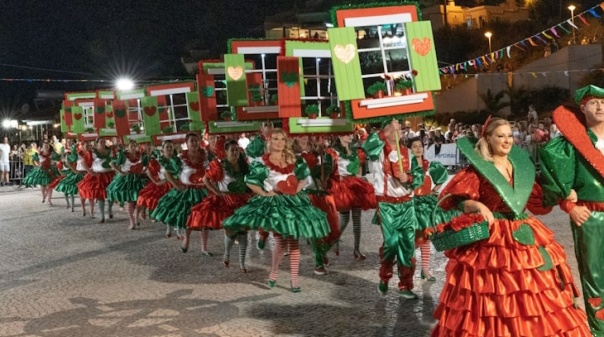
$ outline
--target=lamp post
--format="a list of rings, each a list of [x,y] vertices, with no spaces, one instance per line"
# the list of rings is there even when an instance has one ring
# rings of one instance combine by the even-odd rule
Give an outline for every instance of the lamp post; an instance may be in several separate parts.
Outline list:
[[[569,5],[568,8],[571,12],[571,18],[574,27],[575,21],[574,18],[574,11],[576,8],[577,7],[573,5]],[[572,44],[576,44],[576,41],[575,28],[573,27],[572,33],[573,31],[572,40]]]
[[[492,33],[490,31],[486,31],[484,35],[488,38],[489,52],[490,53],[492,53],[492,48],[491,41]]]

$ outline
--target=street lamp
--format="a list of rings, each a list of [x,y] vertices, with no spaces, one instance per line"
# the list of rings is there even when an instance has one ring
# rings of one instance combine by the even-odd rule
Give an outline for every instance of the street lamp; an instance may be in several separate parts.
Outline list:
[[[115,85],[118,90],[131,90],[133,89],[135,85],[133,81],[127,78],[121,78],[117,80]]]
[[[574,11],[576,8],[577,7],[573,5],[569,5],[568,8],[571,12],[571,19],[574,27],[575,22],[574,19]],[[576,44],[575,28],[573,27],[572,33],[573,32],[572,40],[572,44]]]
[[[492,53],[492,48],[491,41],[492,33],[490,31],[486,31],[484,35],[488,38],[489,49],[489,53]]]

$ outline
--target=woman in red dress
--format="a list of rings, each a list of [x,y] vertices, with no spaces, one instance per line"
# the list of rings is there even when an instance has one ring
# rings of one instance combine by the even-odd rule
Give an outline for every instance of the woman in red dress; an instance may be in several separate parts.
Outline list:
[[[90,151],[85,154],[85,158],[81,163],[83,168],[87,173],[83,179],[78,184],[78,190],[83,200],[90,199],[90,217],[94,219],[94,200],[98,201],[101,214],[100,224],[105,222],[105,201],[107,197],[107,187],[112,181],[114,174],[111,168],[110,164],[112,157],[111,149],[106,146],[106,140],[102,138],[98,138],[95,142],[95,147]],[[108,210],[109,218],[113,219],[112,206],[112,202],[108,202]],[[91,163],[90,167],[87,163]]]
[[[163,142],[161,153],[157,157],[150,160],[147,168],[146,173],[150,181],[138,194],[136,213],[142,218],[146,218],[146,212],[151,213],[157,206],[160,198],[170,191],[172,187],[170,183],[167,180],[165,174],[166,170],[170,170],[174,171],[171,164],[171,159],[174,155],[174,145],[172,141],[168,140]],[[170,231],[165,235],[171,236]]]
[[[460,207],[464,213],[480,213],[489,224],[490,238],[446,251],[445,254],[449,259],[446,269],[447,276],[434,317],[439,321],[432,333],[433,337],[450,336],[590,336],[585,313],[576,306],[575,299],[578,295],[563,247],[554,240],[554,233],[537,218],[525,212],[526,207],[535,214],[545,214],[552,209],[542,207],[543,196],[541,188],[535,181],[535,168],[526,152],[513,145],[513,135],[509,124],[506,120],[495,118],[485,125],[483,135],[475,146],[469,138],[458,138],[458,147],[472,165],[457,173],[441,193],[441,206],[445,209]]]

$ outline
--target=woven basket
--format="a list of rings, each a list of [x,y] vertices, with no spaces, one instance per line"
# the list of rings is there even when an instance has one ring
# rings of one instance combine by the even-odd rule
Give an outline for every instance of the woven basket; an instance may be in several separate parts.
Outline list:
[[[488,222],[486,220],[481,222],[465,227],[458,231],[448,229],[442,232],[433,234],[429,238],[437,251],[444,251],[463,246],[486,239],[490,237]],[[437,208],[439,207],[440,203],[451,195],[447,195],[438,202],[433,212],[432,217],[434,219],[434,215]],[[436,225],[433,219],[432,222],[436,228]]]

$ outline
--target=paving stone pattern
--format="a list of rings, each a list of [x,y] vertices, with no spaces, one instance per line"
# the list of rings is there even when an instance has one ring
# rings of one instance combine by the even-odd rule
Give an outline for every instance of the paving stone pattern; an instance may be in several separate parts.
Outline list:
[[[353,255],[352,225],[343,234],[339,257],[330,251],[328,275],[318,276],[313,273],[314,265],[311,247],[301,240],[302,254],[299,282],[303,292],[295,294],[289,291],[289,261],[284,257],[276,289],[269,289],[266,284],[271,258],[270,247],[260,252],[255,247],[255,240],[250,243],[248,260],[249,274],[239,272],[237,245],[231,251],[231,268],[222,265],[223,235],[220,231],[210,233],[209,247],[214,257],[202,256],[199,245],[199,234],[194,232],[188,254],[180,252],[180,240],[165,237],[163,225],[145,220],[137,230],[129,230],[126,214],[115,207],[115,219],[99,225],[98,220],[82,217],[80,206],[73,214],[67,208],[61,193],[55,193],[52,207],[42,204],[39,189],[16,190],[10,187],[2,187],[0,193],[0,336],[98,337],[119,336],[195,337],[242,336],[376,336],[428,336],[435,322],[431,316],[442,288],[446,260],[442,253],[432,252],[432,270],[437,279],[436,283],[422,282],[416,270],[415,287],[419,300],[399,299],[394,281],[387,296],[377,294],[378,248],[382,240],[379,228],[370,224],[372,212],[363,212],[362,250],[367,254],[367,260],[354,260]],[[554,230],[558,239],[565,247],[577,279],[572,237],[566,215],[557,209],[542,219]]]

